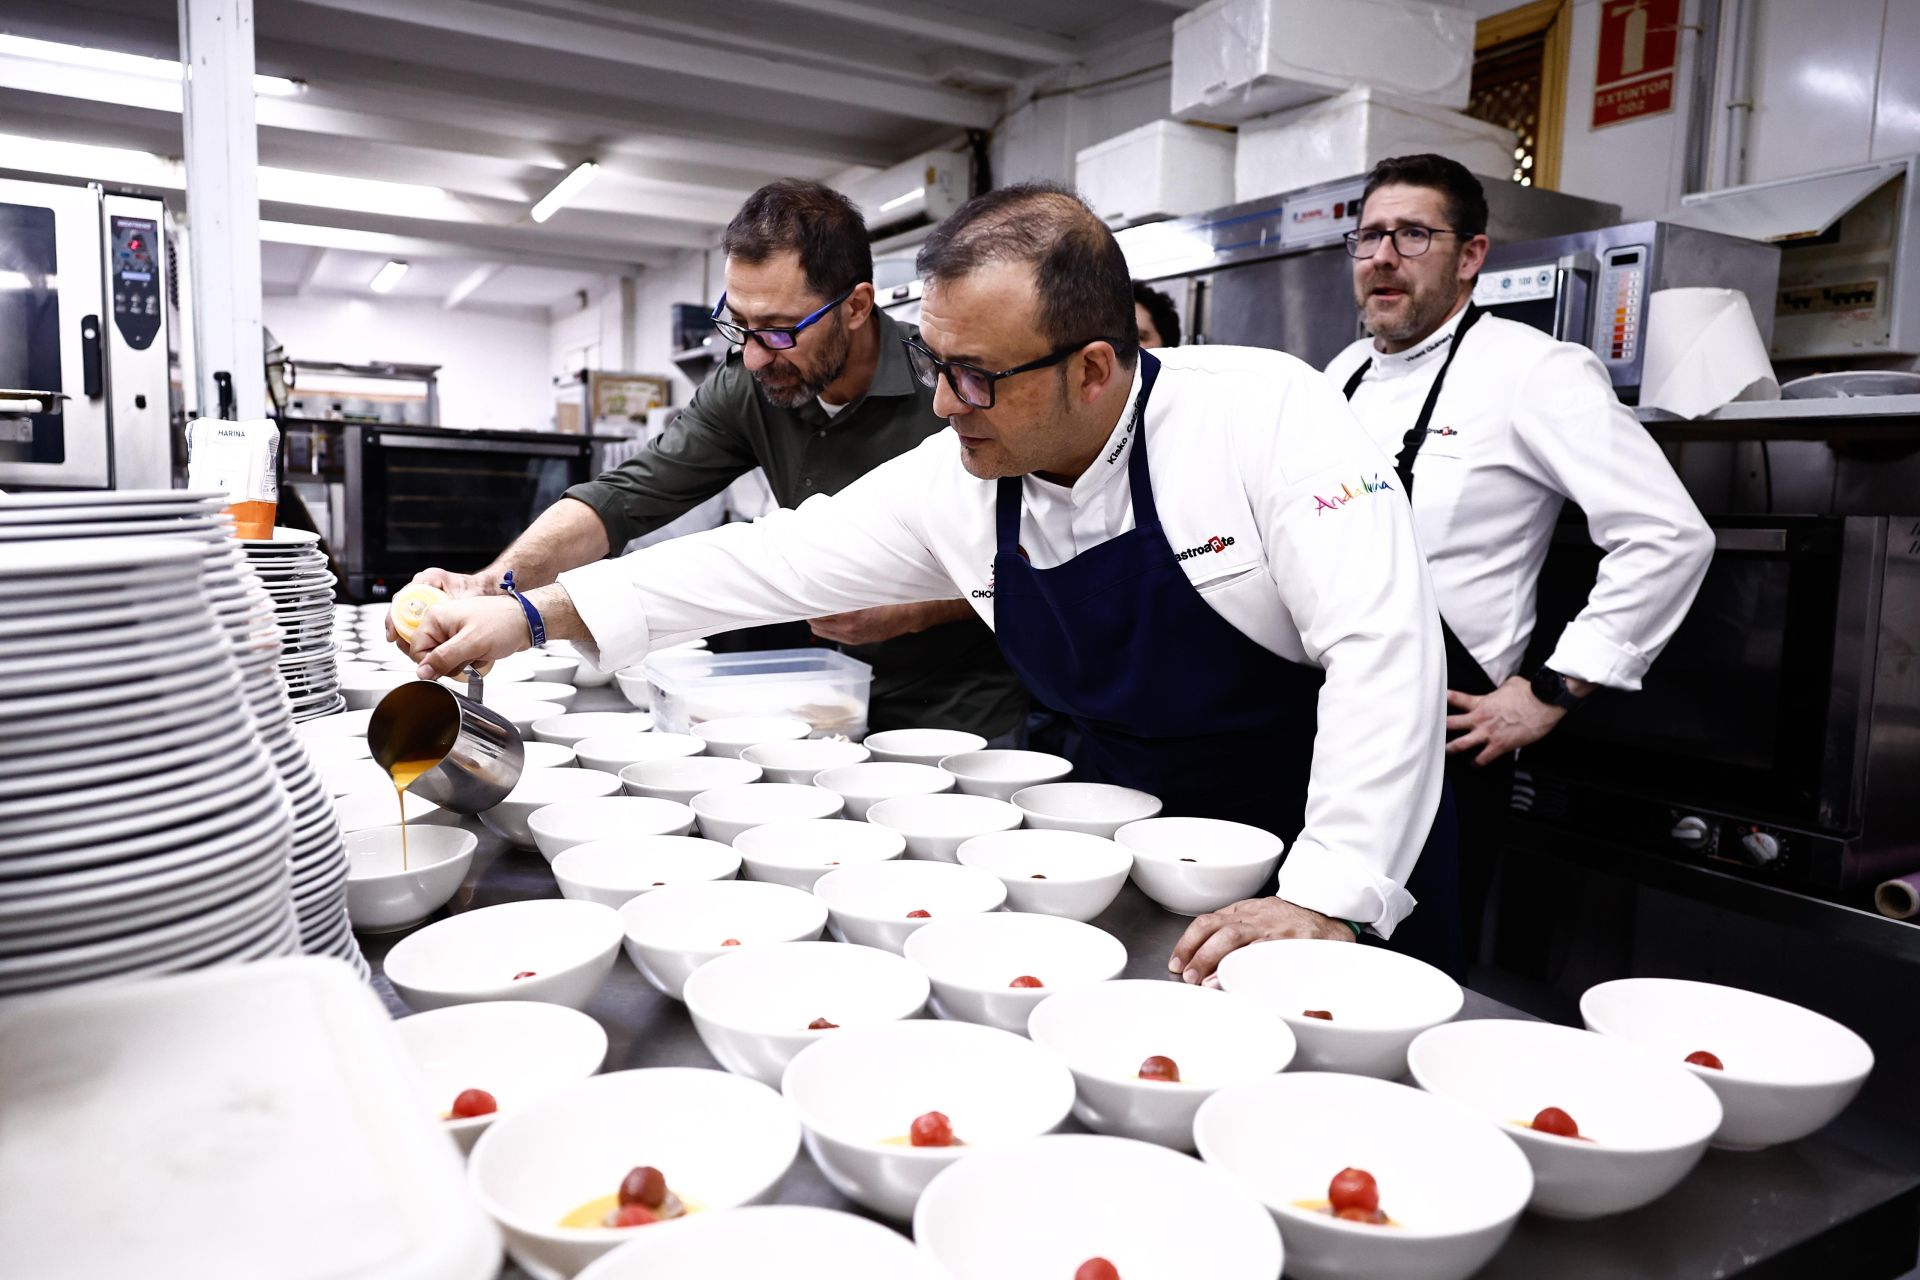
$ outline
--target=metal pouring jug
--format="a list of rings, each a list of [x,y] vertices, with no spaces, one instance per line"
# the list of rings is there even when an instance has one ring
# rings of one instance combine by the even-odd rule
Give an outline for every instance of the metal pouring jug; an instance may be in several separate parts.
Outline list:
[[[469,692],[465,697],[434,681],[417,681],[394,688],[377,704],[368,726],[367,740],[373,760],[385,771],[401,760],[438,757],[439,763],[422,774],[406,789],[444,808],[473,815],[496,806],[517,785],[524,767],[524,744],[518,729],[493,709],[482,705],[480,679],[469,667]]]

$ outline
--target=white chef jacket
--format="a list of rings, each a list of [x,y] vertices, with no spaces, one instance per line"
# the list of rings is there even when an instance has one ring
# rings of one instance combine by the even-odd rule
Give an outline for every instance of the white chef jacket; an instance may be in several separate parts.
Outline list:
[[[1324,914],[1371,924],[1385,936],[1415,905],[1403,887],[1432,824],[1442,779],[1444,656],[1433,595],[1397,478],[1340,398],[1312,368],[1272,350],[1205,346],[1168,350],[1145,416],[1151,477],[1169,548],[1207,603],[1254,641],[1286,659],[1325,668],[1304,829],[1280,872],[1279,895]],[[992,625],[996,483],[966,473],[954,434],[942,432],[827,498],[564,573],[560,579],[598,645],[597,665],[609,670],[634,663],[651,648],[748,625],[959,596]],[[1136,370],[1133,398],[1093,465],[1069,487],[1025,476],[1019,540],[1036,569],[1052,567],[1135,526],[1128,475],[1140,381]],[[1179,697],[1179,671],[1159,672],[1170,699]]]
[[[1590,536],[1605,553],[1588,603],[1562,632],[1546,665],[1565,675],[1624,690],[1638,690],[1645,672],[1681,622],[1704,576],[1714,545],[1713,535],[1657,445],[1614,393],[1606,370],[1591,351],[1515,322],[1484,314],[1469,331],[1450,369],[1414,467],[1413,511],[1444,619],[1495,685],[1517,673],[1536,620],[1536,581],[1565,498],[1584,510]],[[1464,308],[1427,340],[1399,354],[1382,354],[1365,338],[1342,350],[1325,371],[1337,392],[1367,357],[1374,362],[1350,401],[1366,429],[1389,458],[1397,455],[1449,351]]]

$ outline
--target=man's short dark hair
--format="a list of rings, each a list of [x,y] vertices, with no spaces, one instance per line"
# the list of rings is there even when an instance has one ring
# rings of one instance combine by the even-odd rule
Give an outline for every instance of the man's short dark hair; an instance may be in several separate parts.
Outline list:
[[[824,299],[834,298],[858,284],[873,280],[872,253],[864,222],[858,208],[845,196],[817,182],[783,178],[768,184],[750,195],[724,231],[721,244],[727,256],[755,266],[784,251],[796,251],[810,290]]]
[[[1359,211],[1363,217],[1366,202],[1378,188],[1390,185],[1403,185],[1429,188],[1440,191],[1446,199],[1447,219],[1462,239],[1487,232],[1488,206],[1484,190],[1478,178],[1455,160],[1437,154],[1423,153],[1383,159],[1370,170]]]
[[[1133,286],[1133,298],[1135,303],[1145,308],[1163,345],[1170,347],[1179,346],[1182,338],[1180,317],[1170,296],[1141,281],[1134,281]]]
[[[1139,339],[1133,304],[1132,281],[1123,252],[1109,229],[1074,192],[1055,184],[1034,182],[1004,187],[975,197],[938,226],[917,254],[916,267],[920,278],[928,284],[957,280],[985,267],[1003,263],[1027,264],[1033,270],[1038,300],[1037,325],[1052,349],[1103,339],[1113,345],[1122,367],[1131,370],[1137,362]]]

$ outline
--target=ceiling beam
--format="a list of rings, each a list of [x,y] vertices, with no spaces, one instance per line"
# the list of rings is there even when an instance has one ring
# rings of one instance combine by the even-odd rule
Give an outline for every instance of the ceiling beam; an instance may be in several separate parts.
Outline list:
[[[445,310],[452,311],[458,309],[475,292],[498,274],[503,269],[501,263],[482,264],[457,283],[444,299],[442,305]]]
[[[320,270],[328,252],[325,246],[312,246],[293,286],[293,296],[300,296],[309,288]]]
[[[299,222],[266,218],[262,223],[262,241],[361,252],[403,259],[487,260],[510,266],[523,266],[560,271],[613,275],[632,268],[633,263],[656,264],[672,261],[670,255],[637,251],[621,261],[513,248],[479,247],[426,235],[410,235],[326,225],[306,218],[301,210]]]
[[[963,127],[989,127],[999,114],[995,101],[963,91],[876,79],[873,75],[817,69],[779,60],[675,39],[608,29],[606,25],[576,21],[468,0],[306,0],[317,7],[452,30],[492,40],[728,83],[748,82],[787,94],[836,103],[849,103],[903,117]]]
[[[764,0],[770,4],[911,36],[938,40],[941,44],[987,52],[1041,65],[1063,65],[1079,58],[1081,51],[1077,41],[1026,27],[905,0],[882,5],[865,0]],[[592,0],[541,0],[547,7],[609,11],[609,6]]]

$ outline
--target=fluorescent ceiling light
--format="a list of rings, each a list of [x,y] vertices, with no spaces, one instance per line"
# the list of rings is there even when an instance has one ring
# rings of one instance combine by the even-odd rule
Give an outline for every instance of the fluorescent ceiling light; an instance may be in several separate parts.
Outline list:
[[[15,170],[98,181],[170,189],[184,189],[184,167],[178,162],[143,151],[0,134],[0,164]]]
[[[390,292],[399,282],[409,269],[409,263],[397,260],[390,260],[382,266],[369,283],[369,288],[376,293],[384,294]]]
[[[260,200],[407,217],[447,219],[457,215],[459,205],[440,187],[355,178],[262,166],[258,171],[258,192]]]
[[[887,201],[879,206],[879,211],[885,213],[908,204],[921,197],[925,191],[924,185]]]
[[[23,272],[8,270],[0,272],[0,291],[24,291],[34,288],[34,282]]]
[[[0,53],[68,66],[86,67],[178,83],[183,77],[183,66],[177,61],[0,34]],[[256,74],[253,79],[256,93],[271,96],[293,96],[305,91],[305,83],[294,79]]]
[[[593,161],[584,161],[578,165],[532,207],[531,216],[536,223],[543,223],[593,181],[601,167]]]

